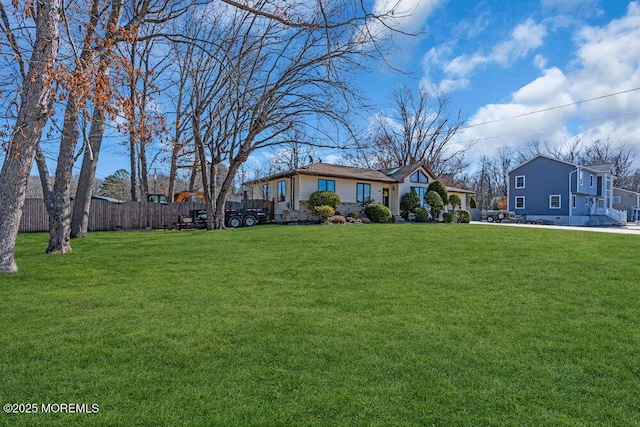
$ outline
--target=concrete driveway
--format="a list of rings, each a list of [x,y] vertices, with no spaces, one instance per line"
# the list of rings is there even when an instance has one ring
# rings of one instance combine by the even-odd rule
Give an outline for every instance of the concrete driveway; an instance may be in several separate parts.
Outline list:
[[[504,223],[493,223],[473,221],[469,224],[496,226],[501,227],[516,227],[539,228],[567,230],[576,231],[599,232],[608,233],[631,234],[640,235],[640,226],[636,223],[630,223],[626,226],[620,227],[595,227],[573,226],[564,226],[542,225],[526,224]]]

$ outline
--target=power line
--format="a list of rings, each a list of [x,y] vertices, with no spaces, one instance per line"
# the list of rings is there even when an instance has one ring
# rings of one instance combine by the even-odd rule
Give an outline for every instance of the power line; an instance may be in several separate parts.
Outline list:
[[[555,106],[516,115],[493,120],[466,126],[461,127],[460,129],[463,130],[484,125],[491,124],[499,122],[527,116],[540,113],[568,107],[578,105],[584,103],[615,96],[640,90],[640,86],[632,89],[604,95],[596,97],[578,101],[572,103]]]

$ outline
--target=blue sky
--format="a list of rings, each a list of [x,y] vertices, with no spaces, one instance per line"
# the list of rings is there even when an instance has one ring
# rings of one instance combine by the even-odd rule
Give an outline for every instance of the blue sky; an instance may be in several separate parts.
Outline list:
[[[640,90],[633,90],[640,88],[640,2],[616,0],[461,1],[447,0],[400,0],[400,8],[414,12],[413,16],[399,23],[407,31],[423,30],[418,38],[396,38],[397,52],[390,60],[408,72],[410,76],[399,76],[383,70],[362,77],[361,85],[381,106],[380,111],[384,114],[392,90],[402,83],[415,88],[422,84],[438,87],[448,95],[453,110],[461,109],[469,127],[459,134],[458,142],[475,141],[468,157],[473,160],[482,155],[492,155],[499,147],[525,145],[536,139],[555,142],[579,136],[586,142],[609,138],[615,143],[624,143],[640,147]],[[392,0],[376,0],[376,7],[383,10]],[[332,153],[328,161],[337,159],[338,153]],[[604,97],[598,100],[582,102],[596,97]],[[553,108],[568,104],[575,104],[562,108]]]

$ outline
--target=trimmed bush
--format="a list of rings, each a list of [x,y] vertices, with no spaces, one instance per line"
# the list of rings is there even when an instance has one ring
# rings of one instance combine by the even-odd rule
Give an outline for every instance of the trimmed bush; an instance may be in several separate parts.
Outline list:
[[[329,220],[331,223],[340,224],[345,224],[346,222],[346,218],[343,216],[339,215],[335,215],[331,217],[330,216]]]
[[[364,212],[368,219],[375,223],[392,223],[392,214],[390,210],[385,206],[381,204],[373,203],[366,207]]]
[[[466,210],[459,210],[455,212],[455,221],[458,223],[470,223],[471,219],[471,217],[470,213]]]
[[[420,202],[421,202],[419,197],[416,193],[412,192],[408,192],[401,196],[400,205],[401,214],[404,219],[408,221],[408,216],[410,212],[414,212],[416,208],[420,207]]]
[[[460,197],[456,194],[450,194],[449,196],[448,203],[453,206],[454,211],[456,207],[460,208],[461,206],[461,201]]]
[[[419,206],[413,210],[415,217],[416,222],[427,222],[429,214],[427,210],[427,209],[424,208]]]
[[[434,222],[438,217],[444,205],[443,201],[439,194],[435,191],[431,190],[425,195],[425,199],[430,208],[430,212]]]
[[[325,205],[323,206],[317,206],[314,208],[317,214],[322,222],[325,222],[335,214],[335,212],[334,208],[330,206]]]
[[[352,211],[347,214],[347,218],[351,218],[356,219],[358,218],[358,214],[356,212]]]
[[[443,221],[446,223],[452,223],[454,218],[454,214],[451,212],[445,212],[443,215]]]
[[[309,203],[312,208],[320,206],[330,206],[335,210],[341,202],[340,196],[334,192],[328,191],[317,191],[310,194]]]
[[[443,207],[445,203],[448,203],[449,197],[448,192],[445,185],[440,181],[439,180],[435,180],[430,183],[427,189],[427,195],[429,191],[434,191],[438,193],[440,197],[443,202]]]

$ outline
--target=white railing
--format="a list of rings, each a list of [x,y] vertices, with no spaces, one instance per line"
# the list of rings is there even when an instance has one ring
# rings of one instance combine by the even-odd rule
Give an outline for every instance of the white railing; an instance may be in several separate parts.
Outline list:
[[[591,207],[591,215],[599,215],[606,216],[611,219],[621,224],[625,224],[627,221],[627,212],[610,208],[603,208]]]

